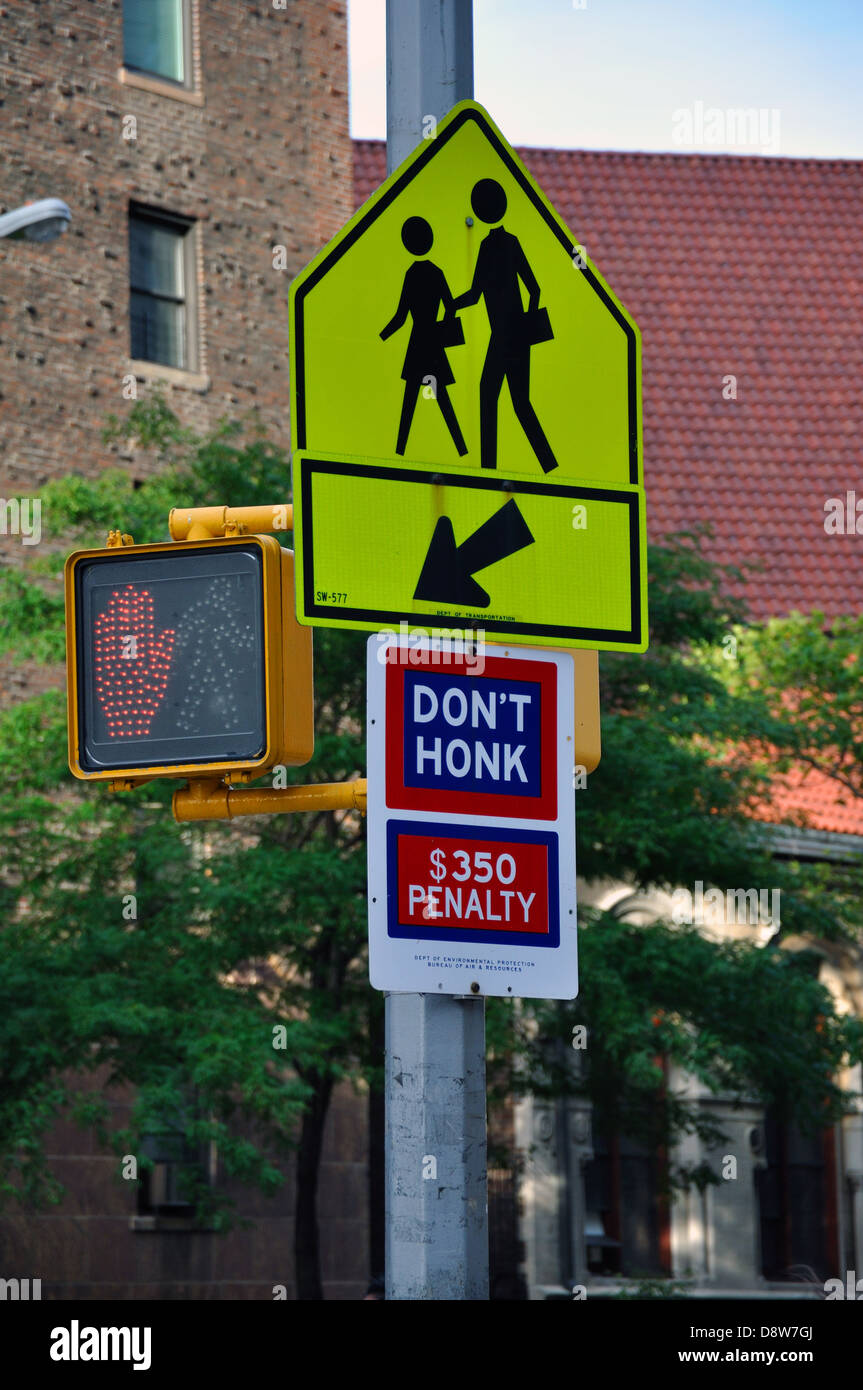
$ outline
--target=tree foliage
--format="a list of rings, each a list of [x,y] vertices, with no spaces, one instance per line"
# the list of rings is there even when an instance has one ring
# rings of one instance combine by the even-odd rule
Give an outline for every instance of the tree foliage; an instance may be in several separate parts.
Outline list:
[[[57,1197],[43,1154],[45,1129],[66,1104],[119,1153],[140,1151],[142,1136],[168,1123],[195,1141],[216,1140],[224,1174],[270,1191],[283,1179],[283,1154],[300,1138],[313,1176],[329,1091],[340,1077],[379,1079],[382,1061],[370,1042],[383,1003],[366,982],[365,828],[353,813],[263,817],[237,823],[176,826],[169,810],[174,783],[155,781],[129,795],[74,785],[65,764],[65,702],[60,690],[26,699],[0,714],[4,762],[0,822],[6,852],[0,865],[0,1194],[33,1202]],[[814,756],[834,748],[859,760],[859,746],[847,731],[859,712],[852,685],[861,629],[841,626],[839,648],[814,643],[813,681],[840,693],[818,723],[819,685],[802,687],[778,628],[761,635],[721,593],[733,575],[706,562],[695,533],[650,551],[652,644],[645,656],[602,655],[603,760],[577,799],[577,869],[586,880],[619,879],[637,886],[771,886],[782,891],[782,932],[848,938],[850,883],[827,883],[823,871],[777,861],[753,827],[751,807],[768,796],[777,747],[799,754],[804,727]],[[694,929],[627,923],[611,913],[584,912],[581,933],[582,991],[574,1006],[500,1000],[488,1008],[492,1070],[498,1091],[584,1089],[610,1124],[663,1141],[707,1123],[694,1106],[669,1091],[659,1057],[678,1063],[712,1091],[773,1101],[804,1125],[825,1124],[845,1103],[834,1081],[842,1061],[862,1055],[858,1023],[837,1017],[804,952],[710,940]],[[72,545],[100,545],[115,526],[144,542],[166,539],[171,506],[279,502],[287,495],[287,460],[251,419],[224,424],[203,438],[182,427],[156,395],[108,429],[151,453],[153,469],[138,487],[120,470],[53,481],[42,492],[44,546],[23,565],[0,571],[0,650],[25,663],[59,662],[63,651],[62,557]],[[312,764],[289,774],[293,781],[344,780],[364,773],[364,636],[316,629],[316,751]],[[77,1084],[87,1074],[135,1090],[131,1122],[121,1133],[112,1127],[108,1090]],[[231,1219],[224,1192],[200,1189],[200,1219],[225,1226]],[[730,633],[752,640],[752,661],[730,673],[721,648]],[[588,1029],[590,1065],[573,1076],[571,1035],[580,1022]],[[791,684],[810,701],[790,713],[785,693]],[[277,1027],[284,1027],[285,1048],[273,1047]]]
[[[216,1141],[223,1175],[271,1191],[284,1179],[283,1162],[317,1084],[362,1072],[370,1002],[362,971],[366,856],[363,829],[356,816],[258,818],[233,824],[177,826],[170,813],[173,780],[155,781],[127,795],[73,783],[65,761],[65,698],[59,689],[15,704],[0,715],[5,774],[0,792],[0,828],[6,849],[0,869],[0,1054],[3,1082],[0,1098],[0,1191],[31,1203],[59,1195],[44,1162],[43,1135],[59,1107],[67,1106],[119,1153],[141,1153],[143,1135],[174,1128],[195,1145]],[[158,468],[138,487],[118,469],[91,480],[73,476],[49,483],[41,493],[47,552],[0,574],[0,647],[24,662],[59,661],[63,651],[62,551],[104,543],[106,532],[117,526],[140,543],[166,539],[170,506],[282,501],[288,493],[289,465],[251,420],[221,426],[203,439],[183,430],[158,395],[134,408],[124,428],[114,421],[109,432],[152,450]],[[363,771],[363,642],[348,634],[322,633],[316,637],[317,749],[310,766],[288,771],[289,781],[342,780]],[[202,1185],[197,1193],[200,1220],[212,1226],[231,1224],[226,1193]],[[131,1125],[119,1131],[111,1126],[111,1086],[135,1088]],[[77,1081],[95,1073],[104,1089]],[[274,1047],[274,1028],[281,1026],[285,1046]]]
[[[714,941],[698,930],[659,921],[636,925],[608,912],[580,910],[580,996],[573,1006],[500,1001],[491,1011],[495,1090],[587,1094],[600,1121],[656,1146],[690,1130],[716,1141],[717,1131],[706,1110],[667,1085],[667,1066],[673,1063],[733,1104],[759,1099],[806,1130],[821,1128],[853,1105],[854,1097],[837,1083],[841,1067],[863,1055],[859,1019],[836,1016],[830,992],[816,978],[820,956],[811,949],[782,950],[782,941],[831,943],[854,952],[860,940],[861,869],[858,863],[825,865],[778,858],[754,811],[769,804],[775,779],[805,753],[811,766],[858,781],[860,691],[855,679],[863,626],[858,620],[836,623],[828,635],[820,617],[748,624],[743,604],[725,597],[741,577],[739,571],[704,559],[699,531],[679,536],[649,551],[651,643],[645,655],[600,654],[603,761],[576,796],[577,872],[588,881],[623,881],[635,891],[701,884],[721,889],[762,888],[780,893],[781,923],[767,947],[741,940]],[[586,1065],[573,1067],[572,1028],[587,1028]]]

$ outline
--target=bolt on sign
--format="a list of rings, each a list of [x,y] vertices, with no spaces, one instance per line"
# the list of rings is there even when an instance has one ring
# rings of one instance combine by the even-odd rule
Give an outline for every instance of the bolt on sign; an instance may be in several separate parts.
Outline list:
[[[572,770],[574,739],[573,664],[569,654],[486,646],[480,661],[466,644],[433,638],[420,649],[403,638],[378,634],[368,642],[368,831],[370,979],[375,988],[391,991],[569,999],[577,994],[577,941]]]
[[[66,610],[69,765],[75,777],[91,780],[260,772],[278,764],[302,764],[313,755],[313,718],[311,632],[299,626],[294,615],[293,555],[269,535],[78,551],[66,561]]]
[[[299,621],[330,626],[382,628],[410,619],[428,628],[479,627],[515,643],[641,651],[647,647],[645,530],[640,398],[640,342],[638,328],[482,107],[463,101],[388,179],[292,284],[290,297],[291,417]]]

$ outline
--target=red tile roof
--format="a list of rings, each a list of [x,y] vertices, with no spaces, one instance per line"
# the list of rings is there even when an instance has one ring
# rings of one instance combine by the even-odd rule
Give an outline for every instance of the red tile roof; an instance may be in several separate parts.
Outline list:
[[[850,791],[844,790],[834,779],[815,769],[795,769],[785,776],[774,778],[769,804],[763,805],[753,811],[753,818],[777,824],[784,823],[799,824],[812,829],[859,836],[863,835],[863,807]]]
[[[863,600],[863,535],[826,535],[824,501],[855,489],[863,501],[863,256],[863,162],[730,156],[666,155],[519,148],[520,157],[637,322],[642,333],[645,473],[649,533],[657,538],[703,520],[712,523],[716,538],[703,548],[717,560],[738,565],[758,559],[764,567],[742,589],[755,619],[818,607],[829,616],[860,613]],[[817,829],[863,835],[863,809],[837,802],[836,784],[814,772],[777,790],[770,820],[794,819],[801,809]],[[354,199],[361,204],[386,177],[384,142],[358,140],[354,145]],[[723,400],[723,377],[737,377],[737,400]]]
[[[830,615],[859,613],[863,599],[863,535],[826,535],[824,502],[854,488],[863,502],[863,255],[863,162],[729,156],[665,155],[518,149],[520,157],[637,322],[643,342],[644,451],[649,533],[656,537],[705,519],[713,524],[717,539],[705,549],[723,562],[763,561],[764,572],[749,579],[744,590],[755,618],[818,607]],[[385,177],[384,143],[358,140],[353,146],[356,205],[364,201]],[[737,377],[737,400],[722,399],[723,376]]]
[[[824,501],[856,488],[863,500],[863,263],[859,245],[863,218],[863,162],[688,154],[624,154],[522,149],[519,156],[642,329],[648,531],[655,537],[709,520],[717,537],[704,548],[716,559],[737,564],[759,559],[764,568],[742,587],[755,619],[818,607],[828,615],[859,612],[863,597],[863,536],[824,534]],[[777,783],[766,820],[805,820],[816,829],[863,835],[863,808],[822,773],[812,772]],[[358,207],[386,177],[385,146],[377,139],[354,141],[354,193]],[[737,376],[737,400],[723,400],[723,377]]]

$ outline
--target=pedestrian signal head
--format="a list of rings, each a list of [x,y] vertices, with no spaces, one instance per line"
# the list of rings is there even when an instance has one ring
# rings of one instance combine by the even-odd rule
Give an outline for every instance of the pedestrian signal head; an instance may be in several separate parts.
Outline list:
[[[69,763],[74,776],[87,779],[144,779],[157,776],[200,776],[235,772],[262,773],[272,766],[305,763],[313,751],[313,708],[310,634],[294,618],[293,556],[268,535],[77,552],[66,562],[66,603]]]

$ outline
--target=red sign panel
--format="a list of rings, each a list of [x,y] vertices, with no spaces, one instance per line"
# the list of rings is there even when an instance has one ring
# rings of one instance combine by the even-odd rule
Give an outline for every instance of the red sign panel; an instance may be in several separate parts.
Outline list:
[[[549,930],[549,875],[548,852],[546,844],[411,833],[398,835],[397,850],[398,874],[398,921],[403,927],[414,926],[423,930],[469,928],[481,931],[547,934]]]
[[[411,664],[389,663],[386,672],[386,804],[393,808],[490,817],[555,820],[558,813],[557,774],[557,667],[551,662],[489,657],[484,660],[482,671],[440,668],[437,653],[410,652]]]

